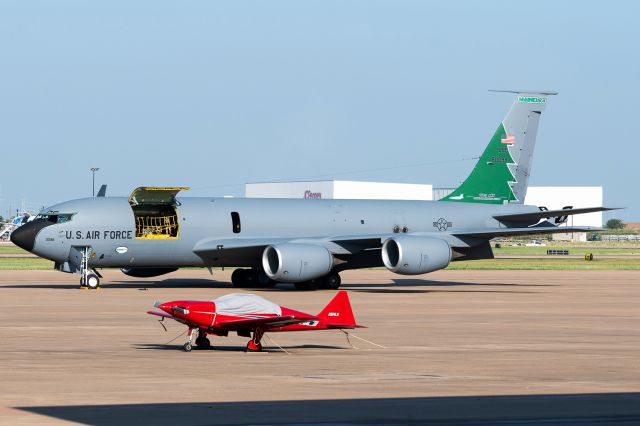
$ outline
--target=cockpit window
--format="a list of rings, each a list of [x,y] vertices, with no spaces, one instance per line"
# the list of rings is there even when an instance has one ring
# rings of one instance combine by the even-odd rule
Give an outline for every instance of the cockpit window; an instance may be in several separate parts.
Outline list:
[[[58,224],[67,222],[72,220],[74,214],[72,213],[67,214],[54,212],[50,212],[48,213],[42,213],[37,215],[36,220],[45,220],[49,222]]]

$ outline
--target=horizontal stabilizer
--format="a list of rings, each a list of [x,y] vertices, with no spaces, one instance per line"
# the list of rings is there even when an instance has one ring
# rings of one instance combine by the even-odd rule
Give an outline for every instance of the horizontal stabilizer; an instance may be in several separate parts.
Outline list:
[[[357,325],[350,324],[346,324],[330,323],[332,324],[327,324],[327,328],[330,329],[348,329],[363,328],[367,328],[366,326],[355,324]]]
[[[577,208],[553,210],[543,210],[535,212],[520,213],[500,215],[492,216],[497,220],[501,222],[529,222],[544,219],[568,216],[578,214],[616,210],[620,208],[594,207],[589,207],[587,208]]]
[[[542,95],[546,96],[553,95],[558,95],[558,91],[554,91],[542,90],[544,91],[536,90],[507,90],[493,89],[488,90],[491,92],[509,93],[520,94]]]

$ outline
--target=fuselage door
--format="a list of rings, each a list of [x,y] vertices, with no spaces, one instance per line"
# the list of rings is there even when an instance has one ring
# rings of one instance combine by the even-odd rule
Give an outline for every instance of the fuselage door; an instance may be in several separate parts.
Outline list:
[[[187,187],[137,187],[131,194],[129,198],[129,202],[132,206],[140,204],[151,204],[176,205],[176,200],[175,198],[178,192],[190,189]]]
[[[163,240],[179,238],[180,228],[177,209],[178,203],[176,199],[176,194],[182,190],[187,190],[190,188],[178,187],[139,187],[134,190],[128,199],[134,214],[135,224],[135,239]]]

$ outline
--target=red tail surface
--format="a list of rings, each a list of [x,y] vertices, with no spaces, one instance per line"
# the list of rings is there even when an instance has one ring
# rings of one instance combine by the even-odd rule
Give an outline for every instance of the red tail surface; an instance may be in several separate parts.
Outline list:
[[[356,322],[354,316],[350,303],[348,295],[346,291],[339,291],[336,295],[317,316],[326,324],[328,328],[352,328],[359,327]]]

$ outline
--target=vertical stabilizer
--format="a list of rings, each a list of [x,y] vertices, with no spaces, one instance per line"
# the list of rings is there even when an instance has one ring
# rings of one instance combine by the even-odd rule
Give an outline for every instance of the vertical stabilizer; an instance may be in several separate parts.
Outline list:
[[[352,328],[357,326],[347,293],[346,291],[339,291],[336,295],[317,316],[319,318],[326,324],[328,328]]]
[[[459,187],[440,201],[451,201],[498,204],[511,203],[523,203],[527,189],[536,137],[540,116],[546,105],[548,96],[558,94],[554,92],[525,91],[502,91],[516,94],[516,98],[507,115],[498,127],[486,148],[469,176]]]

